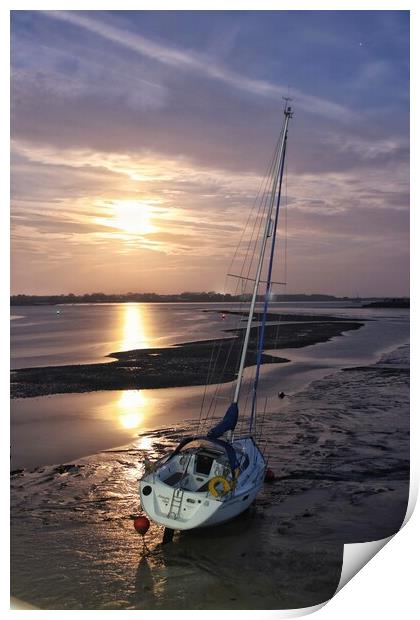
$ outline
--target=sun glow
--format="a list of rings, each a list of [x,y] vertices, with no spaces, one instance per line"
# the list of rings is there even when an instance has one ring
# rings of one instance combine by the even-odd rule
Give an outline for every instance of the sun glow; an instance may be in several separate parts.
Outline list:
[[[107,201],[104,203],[98,203],[98,207],[102,210],[101,216],[95,219],[96,223],[101,225],[119,230],[130,235],[134,235],[141,236],[156,231],[157,227],[153,225],[151,220],[154,207],[153,203],[158,203],[161,201],[119,200]]]
[[[155,230],[150,221],[150,206],[147,202],[127,200],[129,201],[115,201],[112,205],[113,211],[111,221],[111,225],[119,229],[132,234],[140,235],[149,233]]]

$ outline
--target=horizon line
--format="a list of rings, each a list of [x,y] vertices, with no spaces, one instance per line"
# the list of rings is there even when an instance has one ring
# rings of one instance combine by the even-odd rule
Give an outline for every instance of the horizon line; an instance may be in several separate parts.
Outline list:
[[[80,297],[93,296],[116,297],[141,296],[153,295],[159,297],[171,297],[193,295],[206,295],[240,297],[242,294],[214,291],[194,291],[192,290],[173,293],[159,293],[152,291],[146,291],[140,292],[128,291],[124,293],[112,292],[105,293],[101,291],[97,291],[80,293],[10,293],[10,298],[22,296],[29,297]],[[411,294],[399,295],[379,294],[371,295],[348,295],[335,295],[331,293],[323,293],[292,292],[288,293],[273,293],[276,297],[299,296],[325,296],[339,299],[343,298],[356,299],[379,298],[409,298]]]

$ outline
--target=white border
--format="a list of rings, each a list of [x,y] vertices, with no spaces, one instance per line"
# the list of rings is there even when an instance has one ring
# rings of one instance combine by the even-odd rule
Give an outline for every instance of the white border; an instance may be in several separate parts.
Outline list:
[[[397,615],[399,619],[418,617],[417,588],[419,537],[419,511],[417,510],[402,531],[396,535],[382,552],[351,580],[351,585],[344,588],[325,606],[318,612],[318,618],[347,620],[357,615],[367,618],[371,616],[394,619]],[[336,2],[295,0],[294,2],[262,1],[258,3],[245,0],[238,2],[215,0],[208,2],[179,1],[175,2],[156,0],[152,3],[119,1],[117,7],[115,2],[86,0],[82,2],[57,2],[45,1],[37,7],[35,2],[19,1],[4,3],[1,9],[0,38],[2,42],[1,66],[5,75],[9,74],[9,10],[65,9],[118,10],[269,10],[360,10],[411,10],[412,29],[411,44],[412,63],[416,62],[416,69],[420,53],[418,39],[418,10],[414,1],[409,2],[356,0],[341,2],[338,8]],[[2,305],[3,344],[9,342],[8,300],[10,287],[5,285],[5,276],[8,272],[9,262],[9,224],[7,210],[3,207],[1,214],[1,244],[2,286],[1,290],[4,301]],[[417,118],[420,108],[418,94],[418,75],[412,71],[412,130],[411,134],[412,168],[418,176],[419,165],[418,150],[419,135]],[[296,614],[277,611],[246,610],[228,613],[231,618],[256,617],[291,617]],[[5,197],[9,195],[8,156],[8,145],[4,140],[2,152],[2,187]],[[417,209],[411,212],[412,224],[411,228],[412,272],[419,261],[417,247],[414,236],[418,221]],[[7,106],[8,98],[8,76],[2,88],[2,136],[8,132]],[[213,617],[215,612],[210,610],[190,611],[168,611],[174,619],[198,614]],[[417,453],[419,425],[412,414],[411,444],[413,457]],[[418,457],[412,459],[412,487],[417,495],[419,474]],[[142,619],[165,617],[168,612],[154,611],[136,611]],[[3,359],[6,369],[2,375],[2,395],[8,397],[8,383],[7,362]],[[417,182],[411,185],[411,204],[420,205]],[[8,609],[8,574],[6,569],[1,588],[5,593],[2,602],[7,598],[7,606],[2,605],[3,609]],[[415,312],[417,305],[417,291],[412,278],[411,299]],[[412,347],[418,346],[418,329],[415,323],[412,329]],[[7,433],[2,433],[4,441],[2,453],[6,459],[9,451]],[[4,508],[2,515],[4,520],[3,531],[8,531],[8,516]],[[416,411],[418,400],[412,390],[412,412]],[[100,611],[76,611],[79,617],[87,613],[104,613]],[[416,384],[418,364],[412,366]],[[33,613],[43,616],[51,612],[38,610]],[[8,497],[9,475],[3,497]],[[23,610],[13,610],[14,615],[21,614]],[[113,615],[128,612],[108,611]],[[2,469],[8,473],[8,462]],[[72,612],[53,611],[59,614]]]

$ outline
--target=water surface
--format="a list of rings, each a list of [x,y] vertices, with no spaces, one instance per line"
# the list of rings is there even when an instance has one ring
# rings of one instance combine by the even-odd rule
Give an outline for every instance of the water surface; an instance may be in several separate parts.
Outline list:
[[[33,467],[67,461],[124,444],[145,431],[201,418],[203,430],[215,418],[224,414],[232,396],[233,384],[227,383],[220,386],[96,392],[80,394],[67,394],[12,400],[11,410],[12,468]],[[88,339],[88,332],[97,351],[132,349],[141,344],[152,346],[205,338],[224,334],[224,329],[235,326],[238,322],[238,316],[227,314],[224,320],[218,312],[203,312],[204,304],[111,304],[99,307],[95,305],[65,307],[57,320],[54,307],[19,308],[19,313],[26,318],[13,320],[13,326],[21,324],[14,332],[13,348],[15,363],[20,366],[30,360],[36,365],[42,359],[55,363],[62,358],[74,363],[75,356],[88,355],[91,348]],[[262,369],[258,403],[260,412],[270,413],[278,407],[278,392],[283,391],[289,396],[301,390],[312,381],[323,377],[340,368],[374,363],[384,353],[409,341],[409,312],[404,310],[386,310],[333,307],[321,304],[311,308],[281,304],[288,313],[325,314],[348,318],[370,318],[361,329],[349,332],[328,342],[297,349],[280,350],[275,353],[292,360],[287,364],[265,365]],[[251,368],[246,370],[241,411],[247,410],[252,372]],[[51,320],[56,328],[50,341],[48,334]],[[227,305],[207,305],[215,310]],[[103,318],[96,324],[98,314]]]

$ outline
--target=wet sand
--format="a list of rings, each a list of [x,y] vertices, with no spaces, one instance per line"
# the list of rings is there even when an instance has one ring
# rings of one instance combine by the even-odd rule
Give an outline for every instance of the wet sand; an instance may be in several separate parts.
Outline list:
[[[233,330],[232,337],[208,341],[182,343],[173,347],[147,349],[110,353],[108,356],[117,360],[108,363],[39,367],[14,370],[11,374],[11,398],[20,398],[62,393],[80,393],[98,390],[128,390],[202,385],[206,383],[221,383],[233,380],[237,369],[237,362],[240,354],[242,329]],[[292,315],[284,317],[286,322],[266,325],[266,349],[290,348],[303,347],[327,341],[350,330],[356,330],[363,326],[363,322],[338,320],[337,317],[321,316]],[[258,328],[254,326],[251,331],[251,339],[246,361],[247,366],[255,363],[255,351],[257,346]],[[263,363],[285,363],[287,359],[264,353]],[[283,315],[273,314],[268,319],[279,321]],[[211,371],[209,375],[209,359]],[[291,317],[293,322],[287,321]]]
[[[161,547],[162,528],[153,524],[145,538],[151,553],[143,554],[141,540],[132,527],[132,516],[139,511],[137,486],[144,456],[158,456],[197,426],[193,423],[161,428],[138,437],[133,444],[60,465],[53,465],[15,472],[12,478],[12,594],[43,609],[281,609],[311,606],[331,598],[340,579],[343,543],[380,539],[397,532],[404,518],[408,495],[409,463],[409,395],[408,346],[384,357],[380,363],[337,372],[282,400],[265,417],[263,436],[267,438],[266,453],[278,479],[272,484],[266,484],[254,507],[238,519],[219,528],[177,534],[172,545]]]

